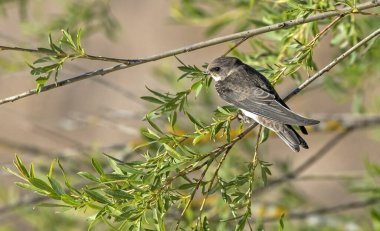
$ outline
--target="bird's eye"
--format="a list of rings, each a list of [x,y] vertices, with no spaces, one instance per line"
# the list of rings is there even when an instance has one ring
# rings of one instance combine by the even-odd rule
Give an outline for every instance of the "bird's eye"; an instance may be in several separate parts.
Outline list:
[[[212,67],[210,71],[213,72],[219,72],[221,68],[219,67],[213,67],[213,69]]]

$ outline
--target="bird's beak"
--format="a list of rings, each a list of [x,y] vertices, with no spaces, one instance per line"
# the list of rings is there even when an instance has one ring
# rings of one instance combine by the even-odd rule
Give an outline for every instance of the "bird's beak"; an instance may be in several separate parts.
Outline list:
[[[210,72],[207,70],[206,70],[202,72],[204,73],[202,74],[206,75],[210,75]]]

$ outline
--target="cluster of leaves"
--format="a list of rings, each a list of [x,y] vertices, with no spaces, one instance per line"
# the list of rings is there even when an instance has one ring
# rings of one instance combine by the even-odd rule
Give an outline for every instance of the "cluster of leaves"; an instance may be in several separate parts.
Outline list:
[[[64,186],[59,182],[54,175],[54,171],[55,161],[52,162],[49,173],[46,180],[35,175],[33,163],[28,170],[18,157],[16,157],[15,164],[20,174],[7,170],[25,181],[25,183],[17,183],[18,186],[34,191],[40,194],[62,202],[61,204],[42,204],[48,206],[66,207],[76,209],[87,208],[91,208],[96,214],[90,218],[91,222],[90,229],[92,225],[101,220],[113,227],[116,223],[119,227],[116,230],[135,230],[138,228],[148,228],[149,226],[145,225],[141,227],[143,221],[150,221],[143,223],[160,225],[162,221],[161,213],[166,210],[171,203],[166,203],[177,199],[181,196],[168,194],[159,194],[158,191],[162,190],[158,185],[156,180],[153,174],[149,174],[150,168],[139,163],[124,163],[112,157],[109,158],[110,164],[113,170],[112,173],[107,174],[98,160],[92,158],[92,164],[97,173],[97,176],[87,172],[79,172],[78,174],[91,182],[94,186],[88,185],[80,189],[77,189],[71,185],[61,164],[58,162],[64,181]],[[157,219],[151,219],[153,208]],[[150,226],[150,231],[155,226]]]
[[[194,82],[188,90],[178,92],[175,94],[171,94],[169,93],[163,94],[148,88],[148,90],[155,96],[146,96],[140,97],[144,100],[154,103],[159,104],[157,108],[151,112],[147,114],[147,117],[152,118],[159,117],[163,114],[172,112],[170,115],[169,120],[170,124],[174,127],[176,120],[175,120],[177,112],[186,112],[186,107],[188,103],[188,96],[193,92],[195,92],[195,98],[199,95],[202,89],[208,89],[211,83],[212,79],[196,66],[190,66],[184,65],[177,68],[185,73],[179,77],[178,81],[186,77],[190,79]]]
[[[219,4],[215,1],[209,0],[206,5],[203,0],[201,5],[198,1],[179,1],[173,4],[174,12],[181,11],[178,9],[188,9],[187,14],[183,13],[180,18],[177,14],[172,15],[174,18],[182,21],[188,18],[190,23],[197,23],[192,21],[196,17],[203,25],[207,22],[212,22],[210,27],[214,33],[229,24],[246,25],[242,28],[238,27],[237,31],[245,30],[249,27],[258,26],[267,26],[275,23],[298,18],[306,18],[313,14],[335,10],[339,6],[352,8],[351,14],[340,21],[337,28],[333,27],[335,35],[332,44],[341,48],[346,48],[358,42],[361,33],[359,26],[366,23],[355,23],[355,1],[348,0],[344,1],[315,1],[311,0],[303,1],[290,0],[280,1],[269,7],[266,2],[256,1],[233,1],[234,9],[246,17],[238,17],[234,14],[229,15],[230,6],[227,4]],[[284,77],[289,76],[298,81],[301,81],[301,67],[308,73],[313,70],[317,69],[316,65],[313,60],[313,49],[317,44],[319,38],[320,26],[329,23],[332,19],[313,22],[293,27],[286,30],[281,30],[269,33],[265,35],[267,41],[272,41],[263,43],[259,40],[251,41],[251,47],[252,51],[248,55],[235,50],[232,54],[241,58],[266,73],[268,78],[272,80],[272,83],[276,83]],[[219,23],[220,17],[224,19],[223,23]],[[208,13],[207,9],[215,14]],[[347,41],[346,35],[350,35]],[[238,20],[244,20],[244,23]]]
[[[142,133],[148,141],[136,148],[145,151],[143,155],[144,161],[137,161],[125,163],[108,155],[110,169],[108,174],[97,160],[93,159],[92,164],[98,175],[94,175],[88,172],[78,172],[79,175],[94,183],[94,187],[89,184],[78,190],[70,184],[61,165],[59,165],[64,179],[65,188],[52,176],[54,164],[52,164],[47,182],[35,176],[33,164],[27,171],[18,156],[15,163],[20,173],[18,176],[27,182],[17,185],[62,202],[59,206],[67,206],[75,209],[86,208],[93,208],[97,214],[92,217],[93,224],[100,220],[119,230],[144,228],[164,230],[166,226],[170,228],[170,220],[175,221],[178,217],[170,217],[169,209],[176,211],[173,205],[184,206],[185,213],[199,187],[205,197],[218,192],[231,209],[232,214],[238,214],[232,219],[240,219],[238,230],[243,230],[251,215],[250,192],[247,188],[247,184],[252,185],[253,181],[252,174],[255,168],[250,168],[250,173],[243,172],[230,181],[218,175],[216,182],[205,179],[220,168],[212,165],[216,158],[227,151],[226,144],[212,151],[208,148],[202,151],[198,142],[205,140],[217,140],[226,136],[227,146],[231,141],[231,122],[237,118],[237,109],[230,106],[218,107],[214,112],[213,120],[208,124],[199,120],[188,106],[188,97],[193,92],[197,97],[203,89],[208,89],[212,79],[197,67],[184,65],[179,68],[183,73],[178,80],[189,79],[193,82],[188,90],[173,94],[165,94],[149,89],[153,96],[143,96],[142,99],[159,105],[156,109],[146,115],[146,119],[153,129],[146,128]],[[187,134],[177,134],[170,132],[165,132],[155,122],[158,118],[167,117],[173,131],[175,130],[178,113],[183,113],[190,123],[194,126],[194,132]],[[244,198],[238,191],[234,201],[224,193],[234,190],[236,186],[246,190]],[[268,168],[269,164],[258,160],[263,173],[262,177],[266,180],[266,175],[271,173]],[[214,224],[208,222],[207,212],[196,226],[201,227]],[[191,173],[199,170],[204,171],[203,177],[191,179]],[[243,209],[243,216],[238,210]],[[230,216],[227,212],[225,219]]]
[[[37,91],[40,91],[41,89],[46,83],[50,78],[53,74],[56,83],[60,68],[61,70],[64,63],[69,59],[73,60],[86,55],[84,50],[81,44],[81,31],[77,32],[75,40],[69,32],[65,30],[60,30],[62,31],[62,35],[58,42],[53,42],[51,35],[49,35],[49,48],[38,48],[38,52],[43,53],[47,55],[34,61],[33,64],[29,64],[29,66],[32,70],[30,71],[31,75],[36,77]]]
[[[35,12],[39,12],[39,7],[41,4],[46,5],[51,3],[52,1],[42,0],[40,4],[33,4],[33,1],[27,0],[19,0],[9,1],[5,1],[0,1],[0,11],[6,18],[8,9],[13,8],[9,5],[17,5],[21,22],[23,25],[22,29],[26,32],[30,32],[31,35],[42,38],[46,35],[46,31],[55,31],[59,30],[63,27],[70,28],[75,31],[85,27],[84,34],[88,36],[99,31],[103,31],[104,35],[111,39],[114,39],[117,31],[120,27],[118,21],[113,15],[108,0],[84,0],[79,2],[74,0],[57,0],[53,1],[56,4],[61,4],[61,7],[55,7],[62,10],[62,11],[54,15],[53,19],[46,20],[45,15],[40,13],[29,16]]]
[[[265,2],[255,1],[234,1],[227,4],[218,4],[214,0],[200,2],[196,1],[178,1],[173,4],[173,12],[186,12],[181,14],[173,14],[173,18],[183,22],[204,24],[210,22],[213,34],[229,24],[236,24],[240,26],[245,24],[238,20],[243,20],[248,23],[248,27],[254,26],[266,26],[279,22],[296,18],[307,17],[313,14],[339,9],[343,7],[351,8],[351,12],[330,28],[333,34],[330,44],[342,50],[346,50],[354,45],[360,40],[364,33],[378,28],[379,24],[377,20],[372,20],[372,17],[357,17],[356,1],[351,0],[339,1],[328,0],[324,1],[300,1],[288,0],[276,2],[273,6],[269,7]],[[323,35],[319,35],[321,25],[328,24],[332,19],[304,24],[287,29],[265,34],[265,38],[269,43],[254,39],[250,41],[252,52],[247,54],[234,50],[232,54],[244,60],[264,73],[275,84],[285,77],[289,76],[300,82],[302,78],[302,68],[306,73],[318,69],[313,59],[314,49]],[[352,101],[352,111],[362,113],[368,111],[375,111],[378,107],[377,98],[367,96],[368,88],[375,85],[371,84],[376,78],[377,65],[373,65],[373,61],[378,59],[376,51],[379,43],[374,40],[369,45],[365,52],[359,52],[355,51],[335,75],[325,79],[324,86],[332,95],[341,100],[348,98]],[[230,4],[234,4],[232,8],[245,16],[235,20],[234,15],[228,16]],[[225,22],[218,24],[220,16],[224,18]],[[362,76],[369,76],[364,82]],[[236,29],[238,31],[248,28],[246,27]],[[367,100],[370,98],[375,100]]]

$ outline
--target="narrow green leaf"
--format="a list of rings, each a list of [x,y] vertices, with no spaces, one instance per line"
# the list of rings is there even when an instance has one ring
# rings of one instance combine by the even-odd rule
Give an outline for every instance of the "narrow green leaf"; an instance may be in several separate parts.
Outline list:
[[[33,191],[37,190],[36,189],[33,185],[26,183],[18,182],[14,183],[17,184],[15,185],[21,188]]]
[[[66,187],[70,190],[75,192],[79,194],[81,193],[73,187],[68,180],[67,176],[63,167],[58,158],[57,163],[58,161],[58,165],[64,178]]]
[[[282,214],[279,221],[280,228],[279,226],[279,231],[283,231],[284,229],[284,221],[283,221],[285,214]]]
[[[210,230],[209,223],[207,217],[208,216],[205,216],[202,223],[202,231],[209,231]]]
[[[92,164],[95,169],[100,175],[104,174],[104,171],[100,163],[97,159],[93,158],[92,157],[91,163],[92,161]]]
[[[80,54],[84,54],[85,53],[82,47],[81,42],[82,31],[80,28],[77,33],[76,38],[77,52],[82,53]]]
[[[167,151],[169,155],[176,159],[178,159],[178,160],[182,158],[180,154],[168,145],[164,143],[163,144],[163,145]]]
[[[47,203],[41,203],[37,205],[40,207],[45,207],[52,208],[50,207],[57,208],[71,208],[71,206],[63,205],[63,204]]]
[[[140,175],[144,175],[146,173],[143,170],[137,169],[132,166],[131,166],[128,164],[121,164],[117,166],[125,173],[128,173]]]
[[[264,127],[261,132],[259,144],[262,144],[263,143],[268,139],[269,135],[269,129],[265,127]]]
[[[164,104],[164,102],[158,99],[151,96],[141,96],[143,97],[139,97],[142,99],[149,102],[157,104]]]
[[[151,92],[153,94],[162,99],[168,99],[169,97],[165,95],[151,89],[146,86],[145,86],[147,90]]]
[[[89,197],[94,200],[100,203],[105,204],[109,204],[110,202],[106,197],[99,193],[93,190],[86,189],[84,190]]]
[[[51,177],[48,177],[48,179],[54,191],[57,195],[61,195],[65,194],[64,190],[63,189],[58,181]]]
[[[29,178],[28,180],[31,184],[37,188],[38,188],[45,191],[52,193],[55,193],[53,189],[45,182],[42,180],[38,178]]]
[[[187,112],[185,112],[188,117],[192,123],[197,125],[199,127],[203,128],[205,127],[202,123],[189,113]]]
[[[145,118],[152,127],[157,131],[162,134],[163,134],[162,130],[147,116],[145,116]]]
[[[14,163],[19,170],[22,175],[26,178],[29,178],[30,176],[27,170],[23,164],[21,160],[17,154],[16,157],[15,155],[16,161]]]
[[[127,199],[131,200],[135,198],[134,197],[133,194],[132,194],[120,189],[106,189],[108,190],[103,191],[107,194],[115,198],[116,199]]]
[[[169,122],[172,128],[173,130],[175,125],[176,124],[177,118],[177,113],[176,111],[172,111],[170,114],[169,118]]]
[[[61,195],[61,199],[64,203],[74,206],[80,206],[81,204],[81,203],[75,200],[75,198],[67,194],[63,194],[65,195]]]
[[[34,178],[35,176],[34,164],[32,162],[30,165],[30,170],[29,171],[30,177]]]
[[[61,30],[63,34],[63,39],[60,41],[65,43],[67,44],[73,48],[73,50],[77,50],[76,44],[74,42],[70,33],[67,33],[69,32],[65,30]]]
[[[92,181],[100,183],[101,182],[100,179],[91,174],[90,173],[81,171],[82,172],[78,172],[77,174],[83,177]]]
[[[204,134],[200,134],[194,138],[192,142],[194,144],[192,145],[196,145],[199,141],[201,141],[204,136]]]
[[[49,177],[51,178],[53,175],[54,169],[55,161],[54,159],[51,163],[48,176]]]

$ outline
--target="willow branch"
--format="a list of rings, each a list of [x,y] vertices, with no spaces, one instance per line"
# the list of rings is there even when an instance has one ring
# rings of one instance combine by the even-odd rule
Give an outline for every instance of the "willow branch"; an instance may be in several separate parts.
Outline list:
[[[189,52],[207,47],[242,38],[249,38],[261,34],[288,28],[302,24],[320,20],[354,11],[348,7],[338,11],[331,11],[318,14],[305,18],[300,18],[279,23],[259,28],[223,36],[197,43],[187,46],[144,58],[130,59],[126,59],[128,62],[116,65],[111,67],[100,69],[82,74],[53,84],[47,85],[41,88],[40,92],[43,92],[67,85],[75,82],[87,79],[92,77],[105,75],[112,72],[154,61],[180,54]],[[11,102],[39,93],[36,89],[32,89],[23,93],[9,97],[0,100],[0,104],[3,104]],[[364,10],[380,6],[380,1],[374,0],[373,1],[357,5],[356,10]],[[104,56],[98,60],[106,61]]]
[[[349,13],[356,13],[368,9],[380,6],[380,1],[376,0],[370,1],[356,6],[355,10],[349,7],[346,7],[340,10],[330,11],[317,14],[311,16],[307,18],[300,18],[286,21],[263,27],[249,30],[215,38],[176,49],[161,53],[162,54],[153,55],[145,58],[129,59],[122,59],[105,57],[101,56],[85,55],[79,58],[84,58],[94,60],[117,62],[129,64],[139,63],[140,64],[188,52],[211,46],[226,42],[231,41],[238,39],[243,39],[244,41],[249,38],[257,35],[265,33],[282,29],[286,29],[295,26],[327,18]],[[31,49],[12,47],[0,46],[0,50],[13,50],[33,52],[46,54],[46,51],[41,51],[38,49]]]
[[[287,95],[283,100],[286,101],[293,97],[309,85],[314,81],[320,77],[326,72],[332,69],[336,64],[340,62],[354,51],[375,37],[380,33],[380,29],[379,29],[369,35],[354,46],[339,56],[326,66],[312,76],[302,84]],[[242,139],[252,130],[258,125],[255,121],[245,130],[229,143],[223,145],[219,147],[207,154],[200,157],[197,161],[200,162],[210,156],[217,157],[227,149],[232,148],[238,141]],[[181,171],[176,175],[172,177],[167,179],[167,183],[171,183],[175,179],[179,177],[202,168],[208,162],[206,161],[197,166],[190,166],[186,168]]]
[[[284,101],[286,101],[292,97],[297,94],[303,89],[309,85],[318,78],[324,74],[329,71],[336,65],[360,47],[362,46],[374,38],[380,35],[380,28],[375,31],[363,39],[345,52],[330,63],[311,77],[298,87],[295,89],[284,98]]]

